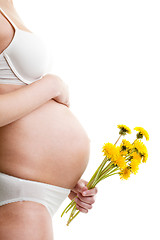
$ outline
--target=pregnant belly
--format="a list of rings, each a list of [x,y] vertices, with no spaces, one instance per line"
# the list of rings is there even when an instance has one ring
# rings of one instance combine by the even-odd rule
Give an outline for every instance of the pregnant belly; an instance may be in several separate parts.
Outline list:
[[[0,171],[19,177],[42,182],[68,188],[72,188],[76,183],[83,173],[88,163],[90,151],[90,141],[83,127],[68,107],[53,100],[49,100],[49,101],[26,116],[12,123],[0,128]]]

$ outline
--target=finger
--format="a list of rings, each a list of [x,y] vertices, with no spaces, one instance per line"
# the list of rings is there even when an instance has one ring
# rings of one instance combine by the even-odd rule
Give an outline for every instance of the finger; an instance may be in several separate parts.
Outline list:
[[[77,193],[76,193],[71,190],[68,196],[69,199],[72,200],[73,200],[73,197],[74,199],[77,195]]]
[[[96,187],[95,188],[83,191],[82,194],[84,196],[93,196],[97,194],[98,190]]]
[[[87,186],[88,182],[86,180],[82,179],[79,180],[85,184],[85,186]]]
[[[75,200],[76,204],[76,208],[78,206],[86,210],[88,210],[92,208],[92,205],[90,204],[85,203],[80,200],[77,198]]]
[[[72,190],[76,192],[76,193],[80,192],[81,193],[86,190],[88,190],[88,188],[87,187],[83,181],[79,181],[76,185]]]
[[[95,204],[95,196],[85,197],[81,195],[83,194],[78,193],[77,196],[82,202],[92,205],[94,202]]]
[[[88,210],[87,210],[83,208],[78,205],[76,205],[76,207],[79,211],[84,213],[88,213]]]

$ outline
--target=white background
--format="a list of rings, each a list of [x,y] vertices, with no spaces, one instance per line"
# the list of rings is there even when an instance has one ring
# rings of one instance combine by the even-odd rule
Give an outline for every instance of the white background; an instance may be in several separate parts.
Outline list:
[[[160,165],[159,152],[159,105],[160,99],[159,95],[160,65],[160,13],[159,1],[151,0],[120,0],[33,0],[22,1],[15,0],[14,4],[25,25],[32,31],[41,35],[44,39],[53,56],[52,73],[58,75],[69,85],[71,105],[70,109],[80,121],[91,139],[91,151],[89,164],[82,178],[89,180],[91,176],[103,159],[101,149],[104,143],[109,142],[114,143],[118,137],[117,124],[125,124],[133,130],[132,136],[127,136],[128,140],[135,138],[136,132],[132,129],[136,126],[144,127],[150,135],[150,141],[144,141],[148,149],[149,158],[146,164],[141,165],[138,174],[133,176],[127,181],[120,180],[118,176],[111,177],[99,184],[97,197],[92,210],[87,214],[80,213],[68,228],[65,224],[69,215],[61,218],[60,214],[70,201],[66,199],[53,218],[53,224],[55,240],[68,239],[98,239],[121,240],[134,239],[139,240],[147,238],[156,240],[160,239],[159,226],[160,207],[159,182],[159,169]]]

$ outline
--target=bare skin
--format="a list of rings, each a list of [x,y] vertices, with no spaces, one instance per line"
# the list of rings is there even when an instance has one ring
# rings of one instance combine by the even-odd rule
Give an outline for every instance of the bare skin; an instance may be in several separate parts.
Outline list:
[[[91,209],[94,202],[94,197],[97,192],[96,188],[89,191],[85,197],[82,193],[87,189],[84,185],[88,182],[80,179],[88,163],[90,150],[90,141],[84,129],[68,107],[51,99],[47,102],[26,116],[18,120],[4,126],[0,128],[0,171],[14,176],[30,180],[37,181],[72,189],[69,198],[72,200],[76,193],[78,195],[77,208],[84,213]],[[32,239],[39,240],[44,239],[49,240],[53,240],[53,231],[50,217],[48,212],[44,206],[38,203],[25,201],[21,202],[11,203],[0,207],[0,239],[10,240],[10,238],[19,240],[23,238],[25,240]],[[19,28],[25,31],[31,31],[24,26],[14,7],[12,0],[0,0],[0,7],[3,9],[16,25]],[[4,18],[3,14],[0,14],[4,21],[8,30],[5,41],[0,46],[0,54],[10,43],[14,35],[14,30],[10,23]],[[0,84],[0,94],[4,94],[15,90],[24,86],[7,84]],[[14,218],[14,223],[11,219]]]
[[[50,100],[42,105],[34,111],[18,120],[4,126],[0,128],[0,171],[14,176],[46,183],[68,188],[73,188],[80,178],[86,167],[89,159],[90,147],[90,141],[85,131],[80,123],[66,105],[60,104],[53,100]],[[0,94],[4,94],[25,86],[6,84],[0,84]],[[8,16],[12,19],[15,12],[9,15],[10,11],[7,11]],[[0,54],[6,47],[0,45]],[[5,19],[6,23],[12,28],[11,24]],[[20,23],[15,22],[16,26],[20,26]],[[14,29],[12,29],[12,35],[14,35]],[[6,156],[5,152],[9,153]]]
[[[18,202],[10,203],[6,205],[0,207],[0,239],[5,240],[23,240],[21,239],[26,240],[32,239],[37,240],[53,240],[53,228],[51,219],[44,205],[34,202],[28,201],[24,201],[26,202]]]

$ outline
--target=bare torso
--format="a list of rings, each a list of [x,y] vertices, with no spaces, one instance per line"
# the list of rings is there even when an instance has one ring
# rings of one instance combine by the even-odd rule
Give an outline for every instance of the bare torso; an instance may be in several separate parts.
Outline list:
[[[26,116],[20,119],[0,128],[0,171],[14,176],[46,183],[68,188],[73,188],[83,173],[88,163],[90,151],[90,141],[83,127],[68,107],[53,100],[50,100]],[[25,86],[6,84],[0,84],[0,95],[9,92]],[[11,14],[12,13],[6,11],[8,15],[21,30],[29,31],[20,21],[15,12]],[[0,46],[0,54],[7,46]]]

